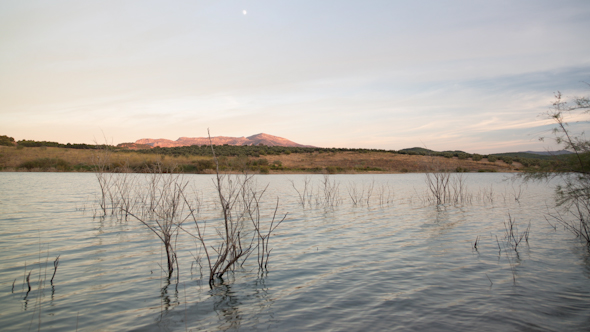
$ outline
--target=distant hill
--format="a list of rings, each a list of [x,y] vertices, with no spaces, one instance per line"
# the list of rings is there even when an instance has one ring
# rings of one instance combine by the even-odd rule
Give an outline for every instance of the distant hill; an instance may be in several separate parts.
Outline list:
[[[565,153],[561,151],[537,152],[532,151],[522,152],[515,152],[501,153],[489,154],[498,157],[505,156],[513,158],[521,158],[536,159],[547,160],[567,158],[567,156],[571,154],[571,152],[565,151]]]
[[[530,154],[543,155],[552,156],[559,155],[572,154],[573,152],[565,150],[561,150],[559,151],[545,151],[539,152],[533,151],[529,151],[519,152],[522,153],[526,153]]]
[[[239,146],[248,145],[246,146],[258,145],[292,147],[314,147],[312,146],[299,144],[283,138],[263,133],[246,137],[227,137],[223,136],[211,137],[211,143],[214,145],[232,145]],[[180,137],[175,141],[164,139],[151,139],[147,138],[137,140],[134,144],[139,146],[162,147],[177,147],[197,145],[210,145],[209,137],[197,137],[193,138],[189,137]]]
[[[437,152],[432,150],[420,147],[414,147],[412,148],[407,148],[399,150],[399,151],[408,152],[412,152],[418,154],[427,155],[435,153],[437,153]]]
[[[399,150],[399,152],[406,152],[412,154],[412,153],[416,154],[425,155],[440,155],[446,153],[450,153],[454,155],[459,154],[469,154],[469,153],[459,150],[446,150],[441,152],[428,149],[420,147],[414,147],[412,148],[408,148]]]

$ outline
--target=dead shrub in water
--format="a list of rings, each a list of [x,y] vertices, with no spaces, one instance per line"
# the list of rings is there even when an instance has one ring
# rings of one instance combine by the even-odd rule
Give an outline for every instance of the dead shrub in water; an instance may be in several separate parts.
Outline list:
[[[466,188],[465,177],[459,173],[451,173],[449,170],[449,164],[443,160],[443,158],[431,155],[428,159],[430,161],[424,165],[425,173],[425,180],[427,187],[427,196],[424,200],[430,203],[439,206],[446,204],[467,204],[472,202],[472,195],[468,194]]]
[[[321,188],[319,189],[323,195],[317,195],[322,198],[321,203],[324,207],[329,208],[335,208],[340,203],[339,194],[339,184],[334,180],[332,180],[328,174],[324,174],[321,184]]]
[[[270,237],[273,231],[286,219],[287,215],[286,213],[279,221],[277,218],[277,213],[279,205],[279,201],[278,197],[277,200],[272,217],[270,221],[267,229],[263,229],[261,222],[261,209],[260,205],[262,196],[266,190],[258,192],[251,190],[251,199],[248,199],[249,204],[247,208],[249,215],[256,232],[257,236],[258,265],[260,270],[266,270],[267,268],[269,257],[272,250],[269,246]]]
[[[512,218],[510,214],[508,214],[508,221],[504,221],[505,233],[505,238],[508,244],[513,250],[517,251],[518,246],[522,242],[523,238],[527,244],[528,240],[530,231],[530,222],[525,231],[521,233],[519,232],[518,227],[516,220]]]
[[[365,204],[370,207],[371,202],[371,198],[373,194],[375,185],[374,179],[368,186],[363,185],[359,188],[356,184],[350,183],[347,187],[347,191],[350,198],[354,206]]]
[[[531,223],[529,223],[525,231],[521,233],[518,229],[516,219],[512,218],[510,214],[508,214],[508,220],[504,222],[504,240],[501,245],[496,235],[496,240],[498,244],[499,252],[500,256],[503,248],[505,255],[508,261],[512,275],[513,283],[516,284],[517,268],[521,261],[520,256],[518,251],[518,247],[524,239],[527,244],[528,244]]]
[[[457,174],[439,171],[437,172],[432,172],[426,173],[426,181],[428,193],[429,194],[427,200],[433,204],[438,206],[446,204],[468,204],[472,202],[472,195],[468,194],[466,188],[465,179],[462,174]]]
[[[313,194],[313,185],[311,185],[311,178],[307,176],[304,179],[303,184],[304,182],[303,187],[301,190],[297,189],[297,188],[294,181],[293,180],[289,180],[292,186],[297,193],[298,195],[299,202],[302,206],[304,209],[306,206],[311,206]]]
[[[381,184],[378,188],[377,194],[379,203],[380,206],[387,205],[392,203],[394,198],[394,192],[392,188],[387,184]]]
[[[364,188],[359,189],[356,185],[357,184],[349,184],[347,187],[347,191],[350,198],[352,202],[353,206],[356,206],[363,201],[364,192]]]
[[[188,216],[185,212],[186,204],[185,206],[184,192],[188,184],[180,174],[164,173],[161,168],[155,168],[149,175],[149,183],[147,192],[140,194],[141,209],[139,212],[129,209],[125,206],[121,208],[121,211],[131,216],[140,222],[156,235],[161,241],[166,253],[167,263],[167,271],[168,278],[171,278],[176,266],[177,276],[177,280],[179,276],[176,248],[178,236],[183,224],[186,220]],[[118,192],[122,196],[127,192]]]
[[[214,182],[220,205],[222,216],[221,224],[216,228],[217,236],[217,241],[212,240],[206,232],[207,226],[207,220],[199,220],[196,209],[191,205],[186,196],[182,196],[189,209],[189,213],[195,224],[196,233],[190,233],[201,245],[204,250],[209,270],[209,285],[213,287],[217,279],[222,280],[224,274],[239,265],[243,265],[255,247],[258,251],[258,263],[259,269],[266,269],[271,250],[268,246],[271,233],[285,220],[286,215],[277,222],[276,216],[278,208],[278,198],[268,230],[263,231],[261,224],[261,199],[266,190],[256,191],[252,175],[244,174],[239,175],[221,174],[219,170],[219,164],[212,144],[210,144],[216,166],[216,175]],[[249,220],[254,228],[253,232],[246,227]],[[218,244],[209,245],[212,241]]]
[[[435,205],[441,205],[447,203],[450,196],[450,188],[449,183],[451,174],[447,172],[434,172],[432,173],[426,173],[426,182],[428,190],[430,194],[431,199],[433,200]]]
[[[212,227],[216,230],[216,235],[207,234],[208,221],[199,219],[200,199],[196,194],[196,201],[190,197],[187,191],[188,181],[184,179],[183,175],[174,173],[175,169],[164,167],[160,162],[146,168],[147,178],[144,184],[130,173],[115,174],[107,173],[108,149],[98,156],[97,176],[101,190],[101,197],[99,204],[104,215],[110,210],[119,217],[130,216],[139,221],[160,239],[166,252],[167,262],[167,275],[169,280],[176,270],[177,284],[179,277],[179,266],[177,252],[178,237],[181,230],[195,238],[200,244],[206,256],[209,268],[209,283],[212,287],[217,279],[221,279],[225,273],[243,264],[253,251],[258,247],[258,264],[260,269],[266,269],[270,253],[269,242],[271,234],[287,216],[277,219],[278,199],[268,227],[264,228],[261,216],[261,199],[266,189],[260,191],[256,190],[252,175],[245,174],[237,175],[221,174],[213,146],[211,145],[216,171],[214,183],[222,216],[220,222]],[[196,232],[191,232],[182,226],[189,218],[195,222]]]
[[[103,216],[107,216],[107,211],[109,200],[112,207],[114,203],[112,190],[113,182],[113,178],[108,172],[110,161],[111,152],[107,145],[105,144],[102,149],[96,150],[93,156],[94,171],[98,181],[100,189],[99,205],[102,212]],[[111,211],[115,211],[113,207]]]

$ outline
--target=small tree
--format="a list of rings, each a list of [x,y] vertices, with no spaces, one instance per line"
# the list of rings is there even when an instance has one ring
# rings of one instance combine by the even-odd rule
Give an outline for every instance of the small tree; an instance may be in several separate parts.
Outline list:
[[[552,131],[554,141],[564,149],[573,153],[564,157],[556,157],[552,163],[547,163],[537,168],[529,169],[523,176],[528,180],[541,180],[559,177],[563,180],[563,184],[556,187],[556,200],[557,206],[563,208],[551,216],[577,236],[583,238],[590,246],[590,141],[585,137],[584,132],[577,132],[572,130],[566,118],[574,116],[583,116],[590,112],[590,97],[575,97],[572,106],[563,100],[561,93],[557,91],[552,107],[546,115],[555,122],[556,126]],[[584,121],[588,121],[587,117]]]

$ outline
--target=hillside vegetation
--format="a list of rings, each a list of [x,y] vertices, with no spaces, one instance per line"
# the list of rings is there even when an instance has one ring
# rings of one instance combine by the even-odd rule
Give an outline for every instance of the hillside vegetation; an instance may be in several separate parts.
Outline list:
[[[530,154],[526,157],[513,154],[503,154],[487,155],[471,154],[461,151],[447,151],[439,152],[421,148],[414,148],[395,151],[391,150],[301,147],[257,146],[243,146],[221,145],[214,147],[222,171],[240,172],[245,171],[264,174],[277,173],[387,173],[422,172],[435,170],[459,172],[511,172],[533,167],[549,168],[558,163],[560,159],[546,160],[547,156]],[[2,140],[11,143],[0,147],[0,170],[7,171],[94,171],[99,160],[106,160],[104,166],[107,170],[116,172],[121,171],[143,172],[155,165],[160,165],[169,171],[191,173],[213,173],[215,166],[210,146],[193,146],[131,150],[121,147],[98,145],[76,144],[26,140],[15,142],[9,136]]]

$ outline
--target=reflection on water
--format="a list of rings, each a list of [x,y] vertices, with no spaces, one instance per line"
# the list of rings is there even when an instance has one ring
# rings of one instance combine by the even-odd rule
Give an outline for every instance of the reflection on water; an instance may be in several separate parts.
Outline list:
[[[217,316],[220,323],[220,329],[224,330],[233,329],[238,329],[242,319],[240,311],[240,306],[242,303],[239,298],[238,295],[233,292],[231,284],[227,284],[214,288],[211,295],[214,299],[213,309]]]
[[[0,173],[0,284],[0,326],[7,331],[38,329],[53,331],[78,330],[196,331],[201,330],[413,330],[586,330],[590,322],[590,255],[588,248],[559,227],[555,228],[544,219],[553,199],[551,185],[504,181],[504,174],[466,174],[465,181],[469,204],[437,206],[427,204],[423,174],[385,175],[338,175],[329,177],[296,175],[260,176],[257,180],[260,186],[270,185],[265,195],[272,210],[275,197],[280,197],[280,212],[289,212],[288,219],[272,234],[269,272],[259,273],[255,258],[226,276],[212,290],[208,285],[202,249],[185,233],[179,239],[180,284],[166,278],[162,248],[154,234],[135,221],[94,217],[92,205],[99,187],[93,174],[41,173]],[[187,176],[203,198],[200,218],[219,218],[210,175]],[[529,242],[521,242],[516,249],[507,241],[505,225],[509,215],[516,220],[521,232],[531,222]],[[52,260],[59,254],[60,262],[53,285],[49,281],[53,272]],[[30,273],[30,293],[25,278]]]

